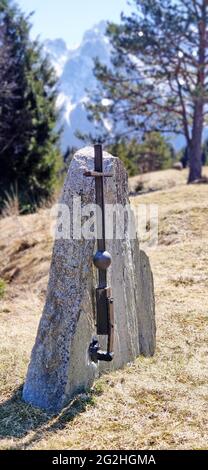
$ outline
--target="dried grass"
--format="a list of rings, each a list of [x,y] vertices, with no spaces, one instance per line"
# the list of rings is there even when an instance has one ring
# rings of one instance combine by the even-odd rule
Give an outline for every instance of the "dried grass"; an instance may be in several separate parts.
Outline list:
[[[160,210],[159,247],[148,250],[154,274],[155,284],[157,320],[157,351],[152,359],[139,358],[123,370],[101,377],[90,392],[79,397],[57,416],[51,416],[22,402],[21,390],[41,311],[43,306],[52,245],[50,236],[46,228],[48,224],[48,210],[33,215],[0,220],[1,253],[0,257],[1,277],[9,282],[6,294],[0,302],[0,370],[1,382],[0,427],[1,449],[203,449],[207,449],[208,424],[207,420],[208,404],[207,384],[208,380],[208,318],[207,314],[208,294],[207,263],[208,253],[206,200],[208,196],[208,185],[186,186],[182,184],[173,188],[133,198],[132,204],[158,202]]]
[[[137,192],[137,187],[141,188],[144,192],[161,190],[174,188],[176,186],[182,185],[186,185],[188,177],[188,169],[186,169],[179,171],[176,169],[168,169],[170,170],[157,171],[139,175],[129,178],[129,186],[130,192]],[[203,183],[207,183],[208,179],[207,180],[208,174],[208,167],[203,167],[203,178],[199,182]]]
[[[5,196],[3,209],[1,215],[1,217],[12,217],[16,216],[16,217],[20,215],[20,209],[18,191],[17,186],[13,186],[15,187],[11,187],[11,190],[5,192]]]

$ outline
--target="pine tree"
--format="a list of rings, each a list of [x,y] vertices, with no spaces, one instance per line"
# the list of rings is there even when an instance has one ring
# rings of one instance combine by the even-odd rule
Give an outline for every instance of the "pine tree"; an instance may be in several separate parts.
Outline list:
[[[108,135],[104,132],[106,119],[112,123],[112,134],[114,138],[124,134],[131,135],[138,140],[146,131],[173,132],[184,135],[190,152],[190,166],[189,183],[201,178],[201,151],[203,127],[208,110],[207,104],[208,90],[208,34],[207,30],[208,22],[208,0],[133,0],[134,10],[131,16],[122,18],[121,25],[109,24],[107,32],[112,45],[112,67],[103,66],[97,59],[95,65],[95,75],[99,82],[98,90],[90,95],[90,100],[88,105],[89,117],[102,128],[102,140],[106,139]]]
[[[166,169],[172,167],[173,162],[175,155],[172,147],[165,139],[162,135],[156,132],[147,133],[142,143],[139,143],[134,139],[127,141],[123,139],[107,148],[108,151],[122,160],[128,172],[129,176],[133,176],[137,174]]]
[[[0,134],[0,162],[1,166],[0,187],[0,206],[3,202],[5,191],[9,191],[12,186],[17,185],[22,211],[30,210],[37,206],[43,198],[47,198],[52,194],[55,183],[57,164],[59,160],[59,153],[57,149],[58,135],[54,130],[57,120],[57,116],[55,108],[56,95],[56,79],[53,70],[44,56],[39,42],[30,40],[30,18],[26,17],[10,0],[4,0],[0,5],[0,21],[1,43],[9,57],[8,85],[12,92],[6,95],[1,104],[0,113],[0,128],[4,123],[4,132]],[[0,74],[1,84],[2,79]]]
[[[3,21],[2,10],[2,5],[0,2],[0,118],[3,114],[3,110],[7,111],[7,115],[11,114],[14,107],[15,93],[17,89],[16,78],[16,74],[14,70],[11,54],[11,48],[9,44],[5,35],[5,26]],[[7,145],[7,140],[6,138],[8,129],[8,125],[7,120],[0,119],[0,136],[1,150],[2,152]]]
[[[137,159],[137,163],[141,174],[142,173],[170,168],[173,162],[173,154],[171,146],[167,143],[162,135],[157,132],[152,132],[146,134],[144,141],[139,147],[138,152]]]
[[[138,149],[139,145],[136,141],[137,140],[133,139],[127,142],[125,139],[120,139],[116,142],[112,144],[107,147],[107,151],[113,155],[114,155],[120,158],[120,159],[123,163],[127,171],[129,176],[133,176],[137,174],[139,170],[137,162]]]

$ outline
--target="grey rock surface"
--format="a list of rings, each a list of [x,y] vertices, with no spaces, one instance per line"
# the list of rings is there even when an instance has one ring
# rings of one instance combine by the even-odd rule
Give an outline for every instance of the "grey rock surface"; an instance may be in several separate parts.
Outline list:
[[[74,395],[87,389],[93,384],[94,379],[107,370],[117,369],[132,361],[140,354],[150,356],[154,354],[155,346],[155,315],[153,279],[148,257],[140,250],[137,238],[132,240],[127,230],[121,240],[107,239],[106,248],[112,256],[112,264],[108,271],[108,284],[112,286],[114,299],[115,321],[115,353],[114,360],[109,364],[100,362],[97,366],[89,360],[88,353],[89,344],[96,332],[95,327],[95,288],[97,284],[96,273],[92,260],[96,250],[96,243],[94,239],[87,240],[83,237],[79,239],[59,239],[55,241],[53,252],[45,307],[41,318],[36,340],[32,353],[23,392],[23,399],[35,406],[54,412],[60,411]],[[76,153],[70,165],[60,202],[68,206],[72,220],[73,214],[73,197],[81,197],[81,206],[95,202],[95,186],[94,179],[84,177],[84,170],[94,170],[94,148],[86,147]],[[104,171],[113,173],[113,178],[105,178],[105,204],[118,204],[129,207],[128,194],[128,181],[126,172],[120,160],[104,152]],[[98,338],[104,348],[106,338]]]

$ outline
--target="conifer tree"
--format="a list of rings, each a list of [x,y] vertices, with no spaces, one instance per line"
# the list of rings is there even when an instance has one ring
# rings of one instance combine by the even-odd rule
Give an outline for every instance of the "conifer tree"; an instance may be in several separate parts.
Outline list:
[[[112,45],[112,62],[111,67],[104,66],[97,60],[95,64],[95,75],[99,82],[98,91],[91,93],[88,105],[89,117],[103,127],[103,140],[108,136],[104,132],[106,120],[112,123],[112,136],[131,135],[138,140],[147,131],[172,132],[184,135],[189,149],[190,159],[189,183],[201,178],[201,153],[203,126],[206,121],[208,109],[207,103],[208,91],[208,0],[132,0],[132,15],[128,17],[123,16],[121,24],[109,24],[107,33]]]
[[[55,184],[57,164],[59,160],[59,153],[57,146],[59,135],[54,131],[57,120],[55,104],[56,98],[56,78],[53,70],[44,56],[39,42],[30,40],[30,17],[26,17],[11,0],[2,0],[0,4],[0,19],[1,43],[8,60],[4,57],[0,58],[7,69],[7,92],[4,96],[0,108],[0,129],[4,126],[4,131],[0,133],[0,163],[1,167],[0,186],[0,206],[3,202],[5,191],[9,191],[12,186],[16,185],[20,201],[20,205],[23,211],[30,210],[40,203],[43,198],[48,198],[52,193]],[[2,73],[0,73],[0,87],[4,83]]]
[[[175,156],[173,148],[165,139],[162,135],[157,132],[146,133],[142,143],[138,143],[135,138],[128,141],[124,139],[119,139],[119,141],[107,147],[108,151],[122,160],[128,172],[129,176],[133,176],[137,174],[154,171],[165,169],[172,167]]]

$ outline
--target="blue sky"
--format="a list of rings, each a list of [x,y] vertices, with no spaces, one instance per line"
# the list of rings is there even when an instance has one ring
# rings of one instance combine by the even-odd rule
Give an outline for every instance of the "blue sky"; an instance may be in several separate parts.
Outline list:
[[[83,33],[101,20],[109,20],[119,22],[121,10],[127,13],[131,10],[127,3],[128,0],[16,0],[16,1],[24,12],[28,13],[32,11],[35,11],[32,22],[34,26],[32,32],[33,38],[40,34],[42,39],[48,38],[52,39],[60,37],[64,39],[69,46],[73,46],[81,41]]]

